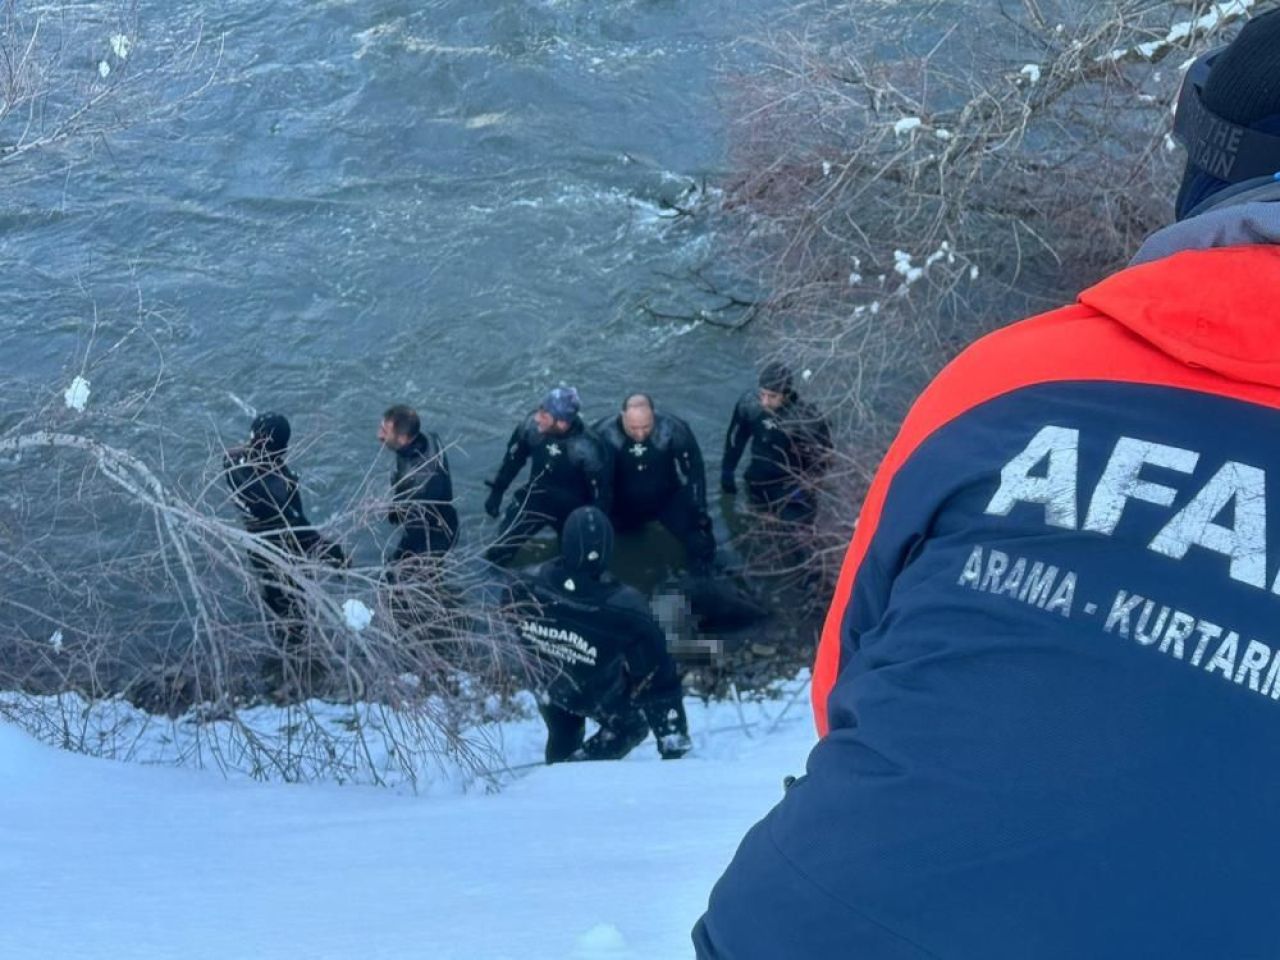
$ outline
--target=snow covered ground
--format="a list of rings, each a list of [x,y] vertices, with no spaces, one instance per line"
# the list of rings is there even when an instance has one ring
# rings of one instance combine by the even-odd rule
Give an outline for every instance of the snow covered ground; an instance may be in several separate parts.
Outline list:
[[[538,767],[497,794],[424,792],[361,786],[265,784],[204,771],[111,762],[60,752],[0,722],[0,957],[5,960],[319,958],[568,958],[572,960],[661,960],[691,956],[688,933],[745,830],[780,798],[782,776],[801,772],[814,736],[805,697],[790,702],[687,704],[696,751],[679,762],[661,762],[650,739],[622,762]],[[509,764],[524,762],[541,735],[538,721],[523,721],[502,730]]]

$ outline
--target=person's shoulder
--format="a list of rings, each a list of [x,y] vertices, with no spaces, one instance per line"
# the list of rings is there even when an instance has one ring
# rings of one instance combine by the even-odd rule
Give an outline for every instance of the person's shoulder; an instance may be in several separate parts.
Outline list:
[[[813,403],[805,399],[797,397],[789,406],[793,419],[800,422],[813,423],[823,422],[824,417],[820,409]]]
[[[744,417],[750,417],[758,415],[762,410],[759,400],[759,391],[753,388],[745,391],[741,394],[737,402],[735,409],[738,415]]]
[[[694,433],[687,421],[680,417],[673,414],[661,414],[655,416],[655,432],[661,428],[669,438],[679,443],[686,443],[695,441]]]
[[[913,405],[912,414],[937,406],[951,416],[1012,390],[1045,382],[1085,377],[1082,371],[1096,364],[1096,358],[1113,349],[1131,349],[1132,338],[1116,322],[1082,303],[1067,305],[1005,325],[970,343],[935,376]]]
[[[279,504],[283,503],[288,500],[296,486],[296,480],[287,475],[288,468],[279,464],[261,470],[257,473],[257,478],[272,500]]]
[[[526,575],[530,580],[542,586],[557,590],[563,589],[563,583],[569,577],[569,573],[565,567],[562,558],[557,557],[531,568]]]
[[[424,431],[420,435],[423,442],[420,447],[420,455],[425,458],[436,458],[441,456],[444,452],[444,445],[438,433],[429,431]]]
[[[530,445],[537,440],[539,436],[534,418],[535,411],[531,411],[519,421],[513,432],[513,441]]]
[[[623,444],[623,434],[619,422],[619,416],[615,413],[601,418],[590,425],[588,431],[604,442],[616,448],[620,448]]]
[[[529,569],[515,570],[496,568],[493,575],[502,595],[506,615],[524,618],[533,613],[551,599],[553,595],[548,586],[544,571],[546,563]]]
[[[1040,384],[1070,380],[1096,380],[1097,359],[1122,350],[1142,350],[1144,362],[1149,362],[1148,347],[1137,342],[1113,320],[1078,302],[1051,310],[999,328],[971,343],[940,371],[914,401],[898,431],[894,447],[902,457],[915,449],[929,436],[948,423],[980,410],[989,400]]]
[[[564,441],[570,449],[585,455],[603,455],[612,445],[608,439],[594,429],[590,429],[580,420],[571,431],[565,436]]]
[[[243,468],[248,465],[248,452],[246,447],[239,445],[230,447],[225,451],[223,459],[223,470],[230,470]]]
[[[614,609],[632,615],[652,620],[652,611],[646,599],[640,591],[633,587],[615,580],[610,585],[612,589],[607,604]]]

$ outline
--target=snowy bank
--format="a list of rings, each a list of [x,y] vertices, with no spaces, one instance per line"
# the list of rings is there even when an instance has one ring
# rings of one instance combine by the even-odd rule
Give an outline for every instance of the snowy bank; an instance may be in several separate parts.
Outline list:
[[[362,786],[286,785],[224,778],[213,772],[118,763],[59,752],[0,722],[0,901],[6,921],[0,925],[0,957],[16,960],[91,958],[213,960],[240,958],[548,958],[666,960],[690,955],[688,932],[746,829],[779,800],[783,775],[800,772],[814,738],[805,701],[784,702],[703,704],[691,699],[687,704],[696,751],[679,762],[660,762],[650,740],[622,762],[536,767],[497,794],[421,795]],[[540,745],[540,727],[527,720],[493,738],[510,746],[503,760],[514,767]]]

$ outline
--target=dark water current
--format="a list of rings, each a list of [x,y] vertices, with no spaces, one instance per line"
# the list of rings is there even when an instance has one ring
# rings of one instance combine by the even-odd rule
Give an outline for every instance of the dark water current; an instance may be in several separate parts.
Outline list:
[[[278,410],[291,416],[312,519],[320,523],[368,491],[381,492],[390,464],[373,439],[380,411],[391,402],[413,403],[448,443],[469,536],[492,535],[480,521],[481,479],[493,473],[510,429],[549,385],[562,378],[579,386],[590,418],[610,412],[627,388],[644,388],[691,421],[714,462],[734,398],[752,377],[747,343],[715,327],[652,318],[642,303],[681,303],[687,286],[679,277],[708,261],[714,240],[704,216],[680,216],[674,208],[707,209],[725,163],[726,128],[718,70],[743,55],[731,44],[757,21],[790,5],[780,0],[461,0],[191,4],[151,2],[140,7],[141,61],[147,40],[203,33],[203,53],[223,47],[214,85],[176,115],[107,136],[85,163],[32,178],[18,165],[7,166],[0,216],[0,372],[9,423],[25,406],[51,403],[57,427],[108,436],[191,490],[208,476],[217,446],[243,437],[249,408]],[[61,392],[82,371],[93,387],[84,415],[63,409]],[[112,348],[137,320],[141,305],[144,329]]]

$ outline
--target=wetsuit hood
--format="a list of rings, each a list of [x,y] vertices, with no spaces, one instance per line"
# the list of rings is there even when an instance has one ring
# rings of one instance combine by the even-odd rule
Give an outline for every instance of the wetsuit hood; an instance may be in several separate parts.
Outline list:
[[[607,570],[612,555],[614,535],[612,526],[608,518],[600,509],[593,506],[584,506],[573,511],[566,520],[561,535],[561,565],[565,571],[587,577],[598,578]]]
[[[291,428],[288,419],[283,415],[272,412],[265,412],[255,417],[251,425],[251,443],[265,454],[276,456],[281,454],[287,449],[291,436]]]
[[[762,389],[781,394],[790,398],[795,398],[794,382],[791,370],[785,365],[776,361],[770,361],[761,369],[758,380],[758,385]]]
[[[1117,321],[1139,337],[1190,366],[1205,368],[1235,380],[1280,388],[1280,314],[1274,307],[1280,296],[1280,244],[1253,245],[1186,251],[1126,269],[1080,294],[1081,302]]]

